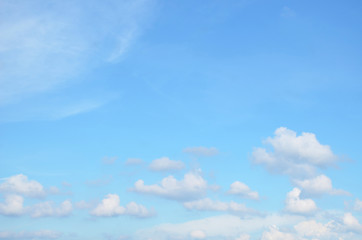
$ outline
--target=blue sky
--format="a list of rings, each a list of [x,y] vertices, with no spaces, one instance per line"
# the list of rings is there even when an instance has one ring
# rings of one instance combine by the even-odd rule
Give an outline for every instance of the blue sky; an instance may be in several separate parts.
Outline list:
[[[358,1],[235,0],[185,1],[131,0],[113,1],[47,1],[41,0],[21,1],[0,0],[0,239],[118,240],[183,239],[267,240],[362,239],[361,143],[362,127],[362,50],[361,43],[362,3]]]

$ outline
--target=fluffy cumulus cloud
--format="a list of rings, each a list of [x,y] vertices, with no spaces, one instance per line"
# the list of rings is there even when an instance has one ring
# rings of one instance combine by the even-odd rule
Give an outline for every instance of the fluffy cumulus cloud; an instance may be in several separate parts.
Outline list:
[[[285,210],[291,213],[302,214],[309,214],[314,212],[318,209],[315,203],[312,199],[302,199],[300,198],[301,190],[298,188],[294,188],[293,190],[288,193],[285,202]]]
[[[206,180],[198,173],[194,172],[190,172],[185,174],[183,180],[178,180],[171,175],[163,179],[160,184],[145,185],[143,180],[139,180],[135,182],[134,187],[130,190],[140,193],[148,194],[176,200],[185,201],[199,198],[205,195],[208,187]]]
[[[178,170],[183,169],[185,166],[183,162],[181,161],[170,160],[168,157],[161,157],[163,158],[156,159],[151,162],[149,166],[149,168],[153,171],[161,171]]]
[[[251,209],[247,208],[244,204],[238,203],[231,201],[232,202],[227,202],[215,201],[208,198],[204,198],[204,199],[186,202],[183,203],[184,207],[190,210],[208,211],[212,211],[229,212],[235,214],[244,214],[256,212]]]
[[[73,208],[72,203],[68,200],[64,200],[60,205],[59,207],[55,206],[54,202],[48,201],[39,203],[29,208],[30,216],[34,218],[45,217],[62,217],[69,216],[72,212]]]
[[[18,216],[23,215],[28,215],[34,218],[45,217],[60,217],[69,216],[72,212],[72,203],[68,200],[64,201],[57,207],[54,202],[49,201],[45,202],[38,203],[34,205],[30,206],[23,206],[24,200],[23,196],[16,195],[6,195],[4,203],[0,203],[0,215]]]
[[[44,187],[38,182],[34,180],[29,180],[28,177],[22,174],[18,174],[5,179],[5,181],[4,182],[0,184],[0,192],[6,194],[18,194],[30,197],[44,197],[46,194]]]
[[[6,195],[5,198],[4,203],[0,203],[0,214],[3,215],[9,215],[11,216],[22,215],[24,212],[23,204],[24,200],[22,196],[16,195]]]
[[[270,172],[302,177],[309,176],[313,176],[318,168],[330,166],[334,164],[337,160],[337,156],[333,154],[333,153],[328,145],[322,145],[316,138],[315,134],[303,132],[301,136],[297,136],[296,132],[280,126],[275,132],[275,136],[267,138],[264,143],[272,147],[274,151],[269,153],[265,148],[256,148],[252,154],[252,159],[253,163],[265,166]]]
[[[259,199],[259,195],[258,192],[254,191],[253,191],[244,183],[237,181],[235,181],[235,182],[231,184],[228,193],[240,196],[246,198],[257,200]]]
[[[63,235],[60,233],[55,231],[47,230],[42,230],[38,231],[25,231],[19,232],[1,231],[0,234],[0,239],[57,239],[61,237]]]
[[[219,152],[215,147],[206,148],[208,147],[198,146],[200,147],[187,147],[182,151],[196,157],[209,157],[214,156],[220,153]]]
[[[320,223],[315,220],[307,220],[309,221],[305,221],[301,222],[294,226],[294,228],[299,236],[304,237],[309,237],[321,239],[327,238],[336,239],[337,236],[332,232],[333,225],[333,221],[326,224]]]
[[[359,222],[357,218],[356,218],[350,213],[345,213],[343,217],[343,222],[347,230],[355,231],[361,233],[362,233],[362,226]]]
[[[314,178],[302,180],[294,180],[294,183],[303,190],[303,194],[315,196],[324,194],[337,195],[348,195],[349,193],[343,190],[335,189],[333,188],[331,179],[324,175],[320,175]]]
[[[100,217],[111,217],[123,215],[127,215],[137,217],[143,218],[152,216],[154,213],[153,211],[149,211],[145,206],[132,202],[129,203],[125,206],[121,206],[120,203],[120,199],[118,195],[114,194],[108,194],[101,202],[101,203],[94,208],[91,212],[92,215]]]

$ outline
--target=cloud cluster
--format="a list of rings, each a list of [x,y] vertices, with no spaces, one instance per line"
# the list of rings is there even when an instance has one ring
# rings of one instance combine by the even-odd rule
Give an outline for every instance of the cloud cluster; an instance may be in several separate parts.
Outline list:
[[[149,210],[144,206],[133,202],[128,203],[126,206],[121,206],[120,203],[120,199],[118,195],[114,194],[108,194],[101,202],[99,205],[94,208],[91,212],[92,215],[99,217],[113,217],[123,215],[127,215],[142,218],[149,217],[154,215],[154,212]]]
[[[55,202],[49,201],[42,202],[29,206],[24,206],[24,197],[35,198],[44,198],[47,194],[52,193],[57,193],[58,191],[57,187],[53,187],[46,189],[38,182],[34,180],[29,180],[28,177],[22,174],[18,174],[5,179],[5,181],[0,184],[0,191],[4,196],[4,202],[0,204],[0,214],[8,216],[17,216],[28,215],[34,218],[43,217],[60,217],[69,216],[72,212],[72,203],[68,200],[63,201],[60,206],[56,206]]]
[[[338,159],[336,155],[334,155],[329,146],[320,144],[313,133],[306,133],[304,132],[299,136],[293,131],[283,127],[279,127],[275,132],[275,137],[270,139],[270,137],[265,140],[265,144],[271,146],[274,150],[273,152],[269,152],[264,148],[256,148],[252,154],[252,161],[256,164],[264,165],[270,172],[284,174],[291,176],[301,176],[299,177],[312,176],[315,174],[317,168],[332,166]]]
[[[5,195],[5,199],[4,203],[0,203],[0,215],[15,216],[28,215],[34,218],[45,217],[60,217],[69,216],[72,212],[72,204],[68,199],[62,202],[58,208],[54,202],[49,201],[43,202],[30,206],[23,206],[24,200],[23,196],[17,195]]]
[[[228,192],[230,194],[237,195],[241,197],[246,198],[257,200],[259,199],[259,195],[258,192],[254,191],[251,190],[246,184],[239,181],[236,181],[230,185],[230,188]]]
[[[184,201],[195,199],[199,198],[205,195],[208,187],[207,183],[200,174],[194,172],[190,172],[185,174],[183,180],[178,180],[171,175],[167,177],[163,178],[160,184],[145,185],[143,180],[139,180],[135,182],[134,187],[130,190],[135,192],[153,195],[175,200]]]
[[[161,157],[163,158],[156,159],[151,162],[149,166],[150,170],[155,171],[165,171],[176,170],[180,170],[184,168],[185,166],[183,162],[181,161],[170,160],[168,157]]]

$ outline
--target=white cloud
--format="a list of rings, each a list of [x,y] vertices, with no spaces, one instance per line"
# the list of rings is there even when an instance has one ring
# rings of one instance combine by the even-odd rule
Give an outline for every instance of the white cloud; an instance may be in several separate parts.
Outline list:
[[[343,222],[344,224],[348,231],[349,230],[354,231],[362,233],[362,226],[359,222],[357,218],[356,218],[350,213],[345,213],[343,217]]]
[[[73,209],[72,204],[69,200],[66,200],[61,203],[59,207],[56,207],[54,203],[49,201],[36,204],[29,209],[30,215],[30,216],[34,218],[47,217],[62,217],[69,216],[72,212]]]
[[[46,193],[43,186],[38,182],[34,180],[28,180],[28,177],[22,174],[18,174],[5,179],[7,180],[0,184],[0,191],[1,193],[12,194],[19,194],[30,197],[43,197],[47,194]]]
[[[286,233],[279,231],[279,229],[274,225],[269,228],[269,231],[264,232],[262,236],[261,240],[294,240],[296,239],[293,235],[289,233]]]
[[[194,230],[190,232],[190,235],[192,239],[204,239],[206,238],[206,234],[201,230]]]
[[[57,239],[61,237],[63,235],[60,233],[55,231],[47,230],[42,230],[38,231],[25,231],[19,232],[1,231],[0,234],[0,239]]]
[[[207,183],[198,173],[190,172],[184,175],[184,179],[180,180],[176,179],[171,175],[163,179],[160,184],[149,185],[145,185],[143,180],[139,180],[134,184],[134,188],[131,189],[131,191],[159,196],[170,199],[179,200],[184,201],[199,198],[205,195],[207,188]]]
[[[16,195],[10,194],[12,195],[6,195],[5,198],[5,203],[0,203],[0,214],[3,215],[22,215],[24,212],[23,204],[24,200],[22,196]]]
[[[231,184],[228,193],[240,196],[246,198],[257,200],[259,199],[259,195],[258,192],[254,191],[250,191],[252,190],[244,183],[237,181],[235,181],[235,182]]]
[[[343,190],[335,189],[332,187],[332,183],[331,179],[324,175],[320,175],[316,177],[311,179],[301,180],[294,180],[294,183],[303,190],[303,194],[314,196],[325,194],[336,195],[348,195],[349,193]]]
[[[156,159],[151,162],[149,166],[149,168],[153,171],[161,171],[178,170],[183,169],[185,166],[183,162],[181,161],[170,160],[168,157],[161,157],[163,158]]]
[[[304,216],[292,215],[278,215],[258,216],[256,215],[245,218],[241,218],[237,216],[229,215],[223,215],[219,216],[215,216],[197,220],[194,220],[182,223],[175,224],[167,223],[152,227],[152,228],[141,230],[136,233],[136,239],[156,239],[160,240],[179,239],[189,239],[190,233],[195,230],[201,230],[204,232],[208,239],[237,239],[242,236],[243,236],[242,240],[247,240],[247,233],[257,233],[266,227],[274,224],[283,226],[288,225],[292,225],[297,223],[304,219]]]
[[[314,175],[318,167],[325,167],[333,165],[337,160],[337,156],[333,154],[329,146],[320,144],[313,133],[307,133],[303,132],[301,136],[297,136],[296,132],[280,126],[275,132],[275,138],[267,138],[264,143],[273,147],[274,151],[269,153],[265,148],[256,148],[252,154],[252,163],[264,165],[270,172],[284,174],[294,177],[299,176],[305,177]]]
[[[312,199],[300,199],[301,190],[298,188],[294,188],[293,190],[288,193],[285,202],[285,210],[291,213],[303,214],[307,214],[315,212],[317,209],[317,207],[315,203]]]
[[[234,201],[228,202],[214,201],[208,198],[204,198],[204,199],[197,200],[183,203],[184,207],[190,210],[208,211],[212,211],[229,212],[235,214],[243,214],[256,212],[251,209],[247,208],[244,204],[233,202]]]
[[[120,199],[118,195],[114,194],[108,194],[101,202],[96,208],[91,211],[91,214],[95,216],[102,217],[111,217],[123,215],[127,215],[141,218],[148,217],[154,215],[154,211],[149,211],[145,206],[132,202],[128,203],[124,208],[124,206],[120,206]]]
[[[206,148],[208,147],[198,146],[200,147],[188,147],[183,150],[183,152],[190,154],[197,157],[209,157],[214,156],[220,153],[219,152],[215,147]]]
[[[294,227],[298,234],[299,235],[303,237],[316,237],[320,238],[327,237],[332,237],[331,229],[330,229],[329,225],[332,225],[329,223],[330,224],[325,224],[319,223],[314,220],[308,220],[310,221],[305,221],[301,222],[294,226]]]

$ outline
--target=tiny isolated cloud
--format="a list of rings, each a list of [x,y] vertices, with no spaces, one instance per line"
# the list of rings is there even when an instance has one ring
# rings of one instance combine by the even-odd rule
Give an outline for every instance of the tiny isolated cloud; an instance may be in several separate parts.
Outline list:
[[[18,194],[23,195],[29,197],[37,197],[35,198],[43,197],[47,194],[43,186],[38,182],[34,180],[29,180],[28,177],[22,174],[18,174],[5,179],[5,181],[4,182],[0,184],[0,193],[11,194]]]
[[[0,239],[57,239],[61,237],[63,235],[59,232],[58,232],[50,230],[42,230],[38,231],[23,231],[19,232],[7,231],[0,231]]]
[[[154,211],[152,211],[148,210],[145,206],[132,202],[129,203],[125,206],[121,206],[120,203],[120,199],[118,195],[116,194],[109,194],[91,211],[91,215],[99,217],[113,217],[123,215],[127,215],[142,218],[150,217],[154,215]]]
[[[302,199],[300,198],[301,190],[298,188],[294,188],[293,190],[288,193],[285,202],[285,210],[288,212],[298,214],[309,214],[314,213],[317,209],[317,207],[315,203],[312,199]]]
[[[156,159],[151,162],[149,166],[149,169],[153,171],[165,171],[176,170],[180,170],[184,168],[185,166],[185,164],[181,161],[170,160],[168,157],[161,157],[163,158]]]
[[[184,149],[183,150],[184,153],[187,153],[193,156],[198,157],[209,157],[214,156],[218,154],[219,154],[219,152],[217,148],[213,147],[206,147],[201,146],[197,147],[188,147]]]
[[[194,230],[190,232],[190,237],[193,239],[205,239],[206,237],[206,235],[204,231],[200,230]]]
[[[339,158],[333,153],[328,145],[322,145],[316,138],[315,134],[303,132],[299,137],[295,132],[284,127],[280,127],[275,131],[275,135],[273,138],[269,137],[264,142],[265,145],[272,147],[274,151],[269,152],[264,148],[255,148],[252,154],[252,163],[264,166],[269,172],[288,175],[294,178],[299,177],[313,176],[318,168],[325,168],[334,165]]]
[[[325,194],[336,195],[350,195],[349,193],[343,190],[333,188],[331,179],[324,175],[320,175],[314,178],[303,180],[294,180],[294,182],[298,187],[302,188],[302,191],[303,195],[312,196],[316,196]]]
[[[160,184],[145,185],[143,180],[139,180],[135,182],[134,187],[130,190],[138,193],[147,194],[180,201],[184,201],[196,199],[201,197],[205,195],[208,185],[206,181],[199,173],[195,172],[190,172],[185,174],[183,180],[178,180],[171,175],[167,177],[163,178]]]
[[[182,203],[184,207],[190,210],[207,211],[211,211],[228,212],[232,214],[240,215],[251,214],[249,213],[254,213],[255,211],[246,207],[245,205],[241,203],[237,203],[233,201],[227,202],[215,201],[208,198],[192,201]]]
[[[143,160],[139,158],[128,158],[125,163],[127,165],[139,165],[143,164]]]
[[[230,194],[237,195],[244,198],[248,198],[250,199],[257,200],[259,199],[259,195],[258,192],[254,191],[251,190],[246,184],[239,181],[234,181],[230,186],[230,188],[228,192]]]
[[[110,165],[114,164],[117,159],[117,158],[116,156],[112,157],[110,157],[106,156],[102,158],[102,162],[103,164]]]

